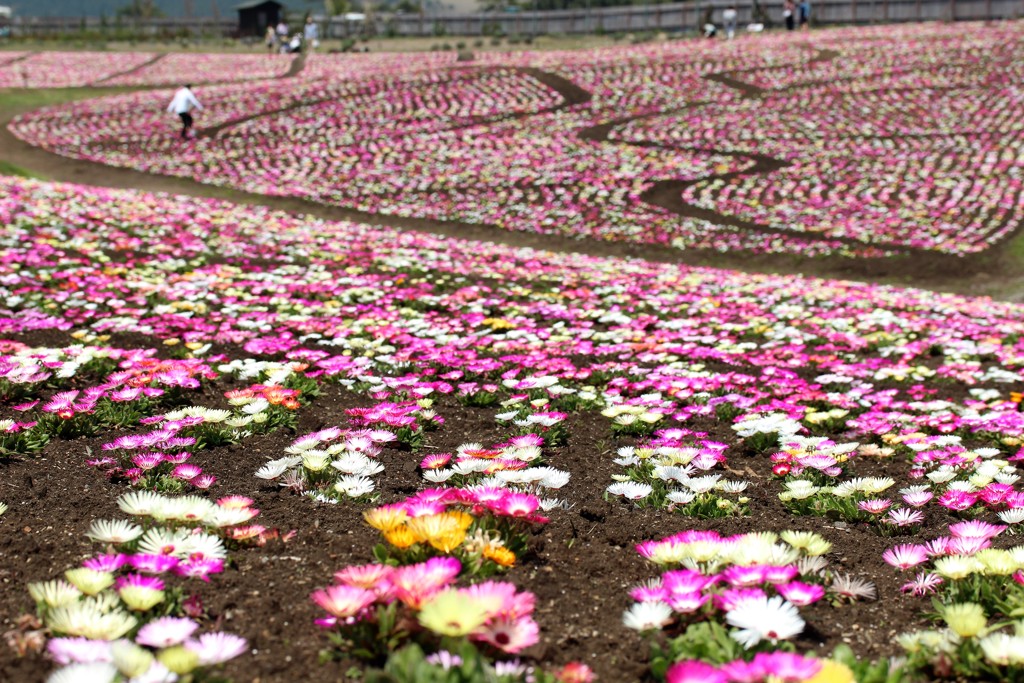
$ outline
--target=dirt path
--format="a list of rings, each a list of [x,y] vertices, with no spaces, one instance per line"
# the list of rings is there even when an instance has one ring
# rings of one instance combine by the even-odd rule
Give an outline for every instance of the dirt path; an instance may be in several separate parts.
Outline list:
[[[119,72],[116,72],[94,82],[90,85],[99,86],[121,76],[132,74],[148,67],[166,58],[168,53],[162,53],[154,56],[154,57],[139,65]]]

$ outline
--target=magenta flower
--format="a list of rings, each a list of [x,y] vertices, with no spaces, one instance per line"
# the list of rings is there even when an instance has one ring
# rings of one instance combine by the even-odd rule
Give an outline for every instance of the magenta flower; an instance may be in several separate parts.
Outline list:
[[[729,683],[729,676],[717,668],[708,664],[694,660],[686,660],[678,663],[669,668],[666,674],[666,683]]]
[[[156,555],[138,554],[129,557],[128,563],[138,571],[150,574],[160,574],[174,569],[180,562],[178,558],[168,555]]]
[[[814,584],[808,584],[797,581],[793,581],[788,583],[777,585],[775,589],[790,602],[795,605],[802,607],[813,603],[819,600],[823,597],[825,592],[822,586]]]
[[[209,582],[209,575],[222,572],[224,567],[224,561],[221,559],[194,557],[182,561],[173,567],[173,572],[180,576],[200,579],[205,582]]]

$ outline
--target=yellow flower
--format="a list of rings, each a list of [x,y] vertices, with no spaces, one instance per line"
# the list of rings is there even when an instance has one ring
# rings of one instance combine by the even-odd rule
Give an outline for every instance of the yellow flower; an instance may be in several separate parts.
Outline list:
[[[437,634],[456,637],[470,634],[478,628],[487,620],[489,613],[479,602],[454,589],[449,589],[439,593],[422,607],[417,619],[424,627]]]
[[[405,526],[400,526],[388,530],[383,533],[385,540],[390,544],[399,549],[405,549],[415,544],[417,541],[412,532]]]
[[[199,658],[198,654],[180,645],[161,650],[157,655],[157,660],[173,673],[180,675],[184,675],[193,671],[199,664]]]
[[[403,525],[407,518],[407,512],[402,508],[388,506],[384,506],[364,511],[363,515],[364,520],[372,527],[386,533],[387,532]]]
[[[429,542],[433,539],[458,532],[464,532],[473,523],[473,518],[468,514],[461,512],[446,512],[441,514],[431,515],[425,515],[411,519],[407,522],[407,526],[418,542]]]
[[[488,559],[503,567],[510,567],[514,565],[517,558],[513,552],[503,546],[487,545],[482,550],[482,556]]]
[[[962,638],[971,638],[984,633],[987,625],[987,618],[983,609],[980,605],[973,603],[960,603],[946,606],[943,610],[942,616],[948,627]]]
[[[806,683],[856,683],[853,672],[845,665],[831,660],[821,660],[822,667],[816,675],[806,681]]]
[[[442,553],[449,554],[454,550],[462,545],[466,537],[466,532],[458,528],[428,539],[428,543],[433,547]]]

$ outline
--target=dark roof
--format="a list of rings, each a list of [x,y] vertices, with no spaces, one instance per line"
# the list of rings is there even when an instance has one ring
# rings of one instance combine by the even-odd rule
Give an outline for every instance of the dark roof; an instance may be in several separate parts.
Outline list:
[[[238,10],[250,9],[266,4],[271,3],[282,7],[283,5],[275,0],[250,0],[234,6],[233,9]]]

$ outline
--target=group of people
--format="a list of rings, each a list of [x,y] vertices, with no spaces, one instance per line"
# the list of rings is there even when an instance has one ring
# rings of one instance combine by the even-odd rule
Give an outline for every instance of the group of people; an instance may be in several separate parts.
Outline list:
[[[315,23],[312,17],[307,17],[302,32],[289,36],[290,31],[287,23],[282,18],[276,26],[268,26],[265,36],[265,42],[270,53],[279,52],[283,54],[302,52],[304,44],[308,49],[316,49],[319,45],[319,25]]]
[[[811,10],[810,0],[800,0],[796,2],[792,0],[784,0],[783,9],[783,17],[787,30],[794,30],[798,21],[801,29],[807,29],[809,22]],[[730,5],[722,12],[722,19],[727,39],[734,38],[737,26],[738,14],[735,5]],[[710,21],[704,25],[704,36],[712,39],[717,35],[718,27]],[[763,24],[750,24],[747,30],[758,31],[763,29]]]
[[[801,29],[806,29],[808,25],[811,9],[809,0],[799,0],[799,3],[795,3],[794,0],[784,0],[783,11],[783,17],[787,30],[793,31],[796,26],[797,20]]]

